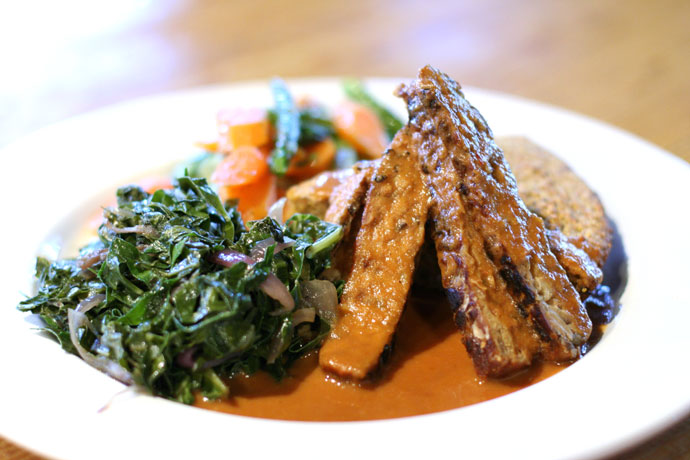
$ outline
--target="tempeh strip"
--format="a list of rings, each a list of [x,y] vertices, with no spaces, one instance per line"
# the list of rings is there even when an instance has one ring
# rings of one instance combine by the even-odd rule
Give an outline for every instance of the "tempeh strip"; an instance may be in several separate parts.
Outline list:
[[[434,237],[443,284],[454,307],[456,320],[462,331],[465,344],[480,375],[503,376],[527,366],[539,357],[559,361],[577,358],[591,331],[591,323],[577,293],[550,249],[542,219],[530,212],[519,198],[515,180],[484,119],[465,99],[458,84],[434,68],[427,66],[420,71],[418,80],[400,90],[408,105],[411,149],[417,153],[432,199],[431,216],[434,226]]]
[[[339,273],[342,280],[348,281],[352,272],[354,257],[353,249],[361,224],[365,197],[369,187],[371,178],[380,160],[375,160],[378,162],[363,161],[354,165],[351,174],[339,185],[334,188],[329,198],[329,204],[324,217],[326,221],[343,226],[344,235],[332,255],[332,265]]]
[[[353,173],[349,176],[341,183],[335,187],[329,198],[329,205],[323,218],[328,222],[335,223],[344,227],[344,232],[348,233],[351,224],[354,217],[363,205],[366,192],[368,190],[371,177],[375,169],[372,165],[377,163],[369,161],[363,161],[354,165],[352,169]]]
[[[408,148],[407,132],[404,128],[396,136],[374,173],[367,194],[361,224],[354,247],[353,267],[344,291],[339,308],[339,318],[331,334],[322,347],[319,356],[320,365],[326,370],[347,378],[364,379],[376,370],[385,348],[391,343],[396,327],[404,308],[413,277],[416,256],[424,240],[424,228],[428,211],[428,195],[422,183],[416,157]]]
[[[602,206],[595,193],[560,160],[529,140],[517,137],[505,137],[495,139],[504,154],[517,181],[520,197],[528,208],[544,220],[551,249],[576,289],[582,296],[586,295],[600,283],[603,277],[601,269],[611,246],[611,232]],[[360,213],[370,176],[380,159],[370,161],[361,161],[351,169],[340,171],[328,171],[288,189],[284,217],[288,217],[296,212],[305,212],[343,226],[345,235],[350,233],[349,227]],[[341,247],[348,241],[346,236],[339,246],[339,254],[351,249]],[[433,265],[437,264],[434,250]]]

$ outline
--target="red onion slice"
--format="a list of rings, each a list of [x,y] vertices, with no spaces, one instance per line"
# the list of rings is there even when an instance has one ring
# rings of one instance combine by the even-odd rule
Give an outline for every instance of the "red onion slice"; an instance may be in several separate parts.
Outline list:
[[[193,346],[179,353],[176,357],[176,363],[181,367],[189,369],[193,369],[195,364],[194,355],[199,347],[197,346]]]
[[[85,254],[78,259],[77,260],[77,266],[83,271],[87,270],[94,265],[105,260],[108,252],[108,248],[104,248],[92,251]]]
[[[271,315],[276,316],[288,313],[294,309],[295,305],[294,299],[286,287],[279,278],[272,273],[269,273],[268,277],[261,283],[260,287],[265,294],[277,301],[282,305],[282,308],[268,313]]]
[[[95,294],[86,298],[79,303],[76,308],[76,311],[80,313],[85,313],[89,311],[96,306],[103,302],[106,298],[105,294]]]
[[[251,249],[250,253],[250,257],[256,261],[263,260],[265,257],[266,251],[270,246],[275,245],[274,251],[274,255],[279,253],[283,250],[289,247],[294,246],[295,242],[294,240],[290,240],[282,243],[280,242],[276,242],[274,238],[267,238],[267,239],[260,241]]]
[[[335,286],[332,282],[325,280],[310,280],[302,283],[301,286],[302,302],[301,306],[308,308],[314,308],[322,320],[327,322],[332,325],[335,323],[337,316],[338,298]]]
[[[93,308],[101,303],[105,300],[106,296],[103,294],[95,294],[86,298],[80,302],[77,306],[75,310],[78,314],[83,315],[86,319],[85,324],[96,336],[97,332],[92,324],[84,314],[89,311]]]
[[[297,325],[306,322],[313,323],[316,317],[316,308],[301,308],[294,312],[292,317],[293,325]]]
[[[284,284],[273,273],[269,273],[267,277],[260,285],[261,290],[267,295],[280,303],[283,307],[270,313],[272,315],[279,315],[288,313],[294,309],[295,305],[294,299]],[[246,263],[250,267],[254,265],[256,261],[248,256],[236,251],[227,249],[214,254],[210,257],[213,262],[227,267],[231,267],[237,263],[242,262]]]
[[[216,253],[211,256],[211,261],[218,264],[223,266],[230,267],[234,266],[236,263],[243,262],[252,267],[256,262],[255,260],[246,255],[236,251],[227,249]]]
[[[106,227],[114,233],[119,234],[132,233],[137,234],[141,234],[149,238],[156,238],[158,234],[157,230],[153,226],[149,225],[138,225],[127,227],[117,227],[113,226],[111,222],[106,222]]]
[[[125,384],[132,385],[134,381],[130,373],[126,370],[118,363],[103,356],[93,354],[86,350],[79,342],[78,331],[80,327],[90,327],[90,322],[84,312],[79,312],[73,309],[68,309],[68,324],[71,341],[80,356],[86,363]]]

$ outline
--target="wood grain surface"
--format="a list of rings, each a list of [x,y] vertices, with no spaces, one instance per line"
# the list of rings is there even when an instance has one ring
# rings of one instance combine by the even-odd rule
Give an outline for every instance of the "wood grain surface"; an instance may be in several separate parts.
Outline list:
[[[282,76],[412,76],[423,64],[432,63],[464,84],[506,92],[570,109],[621,127],[690,162],[690,0],[457,1],[273,1],[183,0],[59,1],[37,0],[24,2],[2,2],[0,16],[0,147],[35,129],[67,117],[119,101],[199,85]],[[690,417],[617,458],[624,459],[690,459]],[[0,460],[41,459],[0,437]]]

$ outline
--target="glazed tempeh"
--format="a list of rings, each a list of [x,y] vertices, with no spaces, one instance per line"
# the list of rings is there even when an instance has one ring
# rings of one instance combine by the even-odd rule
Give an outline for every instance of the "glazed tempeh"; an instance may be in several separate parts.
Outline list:
[[[502,150],[517,181],[519,194],[526,207],[544,220],[551,249],[579,293],[584,296],[602,281],[603,275],[601,270],[610,250],[612,233],[602,205],[595,193],[561,160],[526,138],[518,137],[499,137],[495,140]],[[287,194],[286,217],[297,211],[311,213],[330,222],[337,223],[347,228],[363,204],[369,176],[380,160],[361,161],[345,173],[329,171],[290,188]]]
[[[370,185],[370,179],[378,164],[374,165],[372,161],[363,161],[354,165],[352,169],[353,173],[346,178],[342,183],[333,189],[325,215],[323,220],[343,226],[344,236],[334,251],[332,257],[332,265],[339,273],[341,278],[346,281],[350,278],[353,266],[354,254],[353,250],[361,224],[365,197]]]
[[[363,161],[354,165],[352,169],[352,174],[335,187],[330,195],[328,202],[328,207],[323,217],[326,221],[340,225],[344,227],[344,232],[347,234],[354,218],[363,205],[365,196],[370,183],[371,177],[375,169],[375,163],[370,161]]]
[[[374,172],[366,197],[360,228],[354,246],[353,266],[343,293],[336,325],[321,349],[319,356],[320,365],[327,370],[347,378],[364,379],[377,369],[382,353],[391,342],[406,302],[414,271],[416,256],[424,240],[424,227],[428,212],[428,195],[422,183],[416,157],[408,148],[407,132],[404,128],[397,135]]]
[[[421,70],[418,79],[401,90],[401,96],[407,101],[409,114],[410,149],[417,153],[424,179],[431,196],[431,217],[434,228],[434,238],[443,284],[455,310],[455,318],[462,331],[465,344],[480,375],[503,376],[527,366],[537,358],[559,361],[577,358],[591,331],[591,322],[564,270],[550,250],[543,221],[527,209],[519,197],[515,180],[484,119],[465,99],[458,84],[434,68],[427,66]]]

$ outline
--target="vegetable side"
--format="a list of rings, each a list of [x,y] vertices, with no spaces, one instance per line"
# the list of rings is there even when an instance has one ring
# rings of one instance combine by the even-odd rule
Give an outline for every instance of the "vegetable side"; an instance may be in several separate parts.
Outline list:
[[[280,379],[293,361],[319,345],[329,330],[342,282],[316,279],[330,266],[332,249],[342,236],[341,228],[309,215],[294,215],[284,226],[269,217],[244,225],[235,206],[224,205],[203,178],[180,177],[171,190],[159,190],[150,194],[135,186],[122,187],[117,193],[117,207],[107,208],[97,242],[81,250],[78,258],[52,262],[39,258],[37,264],[38,294],[20,303],[19,309],[38,314],[65,350],[79,355],[91,364],[123,382],[144,386],[153,394],[192,404],[197,394],[211,399],[228,395],[227,379],[239,373],[251,374],[261,369]],[[328,298],[314,303],[314,291]]]

